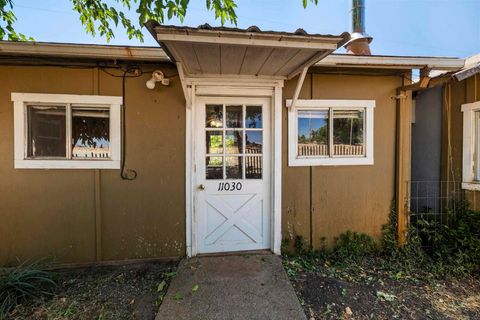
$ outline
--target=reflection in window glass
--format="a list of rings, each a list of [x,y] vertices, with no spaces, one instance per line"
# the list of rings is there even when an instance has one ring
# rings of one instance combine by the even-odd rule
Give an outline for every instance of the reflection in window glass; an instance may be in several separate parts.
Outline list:
[[[221,131],[207,131],[206,134],[206,150],[207,154],[222,154],[223,152],[223,132]]]
[[[262,152],[262,143],[263,145],[262,136],[263,135],[262,131],[249,131],[247,130],[245,134],[246,144],[246,148],[245,153],[250,154],[261,154]]]
[[[109,109],[104,109],[72,108],[72,158],[110,158],[110,132]]]
[[[243,124],[242,122],[243,116],[243,109],[241,105],[239,106],[226,106],[226,127],[229,128],[242,128]]]
[[[246,156],[245,159],[245,175],[247,179],[261,179],[262,177],[262,157],[260,156]]]
[[[209,128],[222,128],[223,126],[223,105],[206,105],[206,127]]]
[[[475,159],[474,164],[474,180],[479,182],[480,178],[480,111],[476,111],[474,112],[475,134],[475,146],[473,151]]]
[[[246,114],[245,127],[248,128],[262,128],[262,106],[247,106],[246,109]]]
[[[328,135],[329,128],[328,124],[329,120],[329,114],[328,110],[307,110],[303,111],[298,111],[298,156],[329,156],[328,143]]]
[[[206,157],[206,179],[223,179],[223,157]]]
[[[62,106],[28,106],[27,112],[28,130],[27,156],[30,158],[45,157],[66,157],[66,108]]]
[[[364,112],[363,110],[333,110],[333,154],[338,155],[347,156],[364,155],[364,130],[363,126]]]
[[[225,167],[226,179],[242,179],[242,157],[226,157],[225,160]]]
[[[242,150],[243,145],[242,136],[242,131],[226,131],[225,136],[225,145],[226,153],[231,154],[239,154],[243,153],[243,148]]]

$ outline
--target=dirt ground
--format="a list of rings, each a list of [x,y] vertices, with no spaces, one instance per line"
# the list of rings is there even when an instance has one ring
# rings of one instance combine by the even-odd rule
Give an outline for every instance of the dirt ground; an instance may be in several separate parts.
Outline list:
[[[55,272],[55,278],[58,284],[54,291],[54,295],[37,301],[31,301],[17,307],[11,314],[9,318],[14,319],[127,319],[154,319],[160,303],[167,289],[169,281],[175,275],[176,263],[159,263],[155,262],[114,267],[102,267],[60,270]]]
[[[297,270],[294,275],[290,272],[292,283],[309,319],[474,319],[480,319],[480,277],[476,276],[470,277],[455,278],[446,280],[432,280],[424,281],[412,278],[393,279],[392,276],[374,269],[364,270],[357,274],[339,273],[338,275],[330,267],[319,267],[315,271]]]

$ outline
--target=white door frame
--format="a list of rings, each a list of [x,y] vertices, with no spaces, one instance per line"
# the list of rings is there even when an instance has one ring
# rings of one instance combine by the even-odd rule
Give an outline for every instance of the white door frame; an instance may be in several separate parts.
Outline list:
[[[281,207],[282,187],[281,175],[282,157],[282,98],[283,80],[234,77],[215,76],[200,78],[184,78],[184,88],[186,96],[186,189],[186,253],[189,258],[198,254],[198,241],[196,233],[197,227],[197,214],[194,207],[195,201],[195,147],[194,142],[196,102],[196,96],[208,96],[265,97],[271,97],[271,155],[272,163],[270,172],[271,176],[271,220],[270,227],[271,233],[270,250],[276,254],[281,254],[281,217],[282,211]]]

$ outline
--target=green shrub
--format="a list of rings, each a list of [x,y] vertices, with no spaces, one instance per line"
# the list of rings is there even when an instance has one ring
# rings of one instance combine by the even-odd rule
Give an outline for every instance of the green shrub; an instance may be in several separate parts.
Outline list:
[[[295,252],[298,255],[302,256],[309,255],[312,251],[307,243],[303,237],[297,235],[295,238],[294,244]]]
[[[443,277],[453,275],[464,275],[480,271],[480,213],[468,209],[468,205],[464,203],[454,203],[455,210],[450,210],[441,219],[437,216],[427,215],[428,219],[417,217],[411,224],[406,235],[406,240],[404,246],[399,246],[397,234],[398,230],[397,213],[395,209],[395,203],[392,203],[389,223],[383,226],[380,247],[370,236],[350,231],[345,232],[336,238],[333,246],[329,249],[323,247],[319,250],[312,251],[301,236],[295,238],[296,263],[298,268],[307,269],[314,269],[317,264],[322,264],[342,268],[353,269],[365,263],[369,264],[373,263],[384,271],[396,278],[420,278]]]
[[[398,248],[398,235],[397,230],[398,226],[396,206],[394,201],[392,200],[390,213],[389,218],[389,222],[382,226],[381,253],[388,253],[394,251]]]
[[[41,269],[39,263],[32,263],[30,264],[23,264],[0,276],[0,319],[6,318],[8,313],[18,304],[29,299],[33,299],[41,297],[43,295],[49,295],[53,292],[51,290],[56,284],[52,277],[52,273]]]
[[[381,251],[384,258],[383,264],[386,269],[402,271],[407,274],[411,272],[420,270],[433,276],[461,275],[471,273],[479,269],[480,263],[480,213],[469,210],[466,202],[457,202],[452,205],[456,210],[447,210],[447,214],[442,217],[433,215],[419,216],[412,222],[407,234],[406,243],[402,246],[398,247],[397,230],[397,215],[393,205],[390,217],[390,223],[383,227],[382,249]]]
[[[417,221],[415,229],[424,245],[425,251],[433,261],[433,271],[442,274],[461,274],[470,273],[479,269],[480,265],[480,212],[471,211],[465,206],[460,205],[458,210],[454,213],[449,213],[446,219],[448,223],[443,223],[433,219],[428,220],[424,219]]]
[[[337,260],[352,260],[357,261],[366,257],[368,257],[376,253],[378,248],[376,243],[374,239],[368,235],[363,233],[359,233],[348,231],[338,236],[335,240],[332,256]]]

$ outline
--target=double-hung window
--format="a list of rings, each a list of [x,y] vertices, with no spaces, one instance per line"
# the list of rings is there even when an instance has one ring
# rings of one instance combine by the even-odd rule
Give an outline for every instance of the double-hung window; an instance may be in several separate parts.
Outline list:
[[[289,166],[354,165],[373,165],[373,150],[374,144],[373,127],[375,100],[297,100],[295,108],[291,108],[292,101],[287,99],[288,115],[288,142]]]
[[[478,101],[473,103],[463,104],[461,108],[463,115],[463,175],[462,188],[470,190],[480,190],[480,101]]]
[[[120,121],[121,97],[84,95],[44,94],[22,93],[12,93],[12,100],[14,104],[14,114],[15,168],[77,169],[120,169],[121,150]]]

